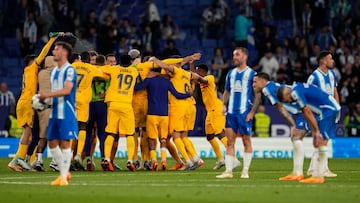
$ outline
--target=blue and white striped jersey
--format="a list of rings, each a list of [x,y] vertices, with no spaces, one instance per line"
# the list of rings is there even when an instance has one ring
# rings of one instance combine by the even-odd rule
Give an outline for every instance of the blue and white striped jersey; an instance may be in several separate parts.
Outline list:
[[[309,76],[309,77],[307,81],[308,84],[310,84],[314,85],[318,87],[327,93],[332,96],[334,96],[334,91],[337,85],[336,78],[336,76],[333,70],[329,70],[327,74],[326,74],[318,68]]]
[[[309,106],[313,113],[319,116],[319,120],[321,120],[325,117],[332,115],[333,115],[334,112],[338,112],[341,108],[334,98],[334,97],[328,94],[319,88],[313,85],[305,83],[297,83],[292,89],[291,96],[293,100],[295,100],[301,109],[305,107],[306,105]]]
[[[277,90],[282,87],[287,86],[282,84],[281,84],[271,81],[269,81],[265,86],[262,91],[264,95],[268,98],[271,104],[271,105],[275,105],[280,102],[279,101],[277,97]],[[301,113],[301,110],[298,105],[294,102],[292,103],[282,103],[282,104],[284,107],[289,113],[294,115],[297,114]]]
[[[229,91],[229,101],[227,105],[227,112],[231,114],[241,114],[248,113],[251,109],[253,104],[254,92],[252,87],[254,75],[257,73],[248,66],[244,69],[240,73],[237,68],[230,70],[226,77],[225,90]]]
[[[51,91],[54,92],[63,89],[66,81],[70,81],[74,84],[70,94],[65,96],[59,97],[52,97],[52,110],[49,118],[61,119],[76,118],[76,107],[75,103],[76,87],[76,78],[77,78],[75,69],[71,65],[70,63],[66,63],[60,68],[56,67],[52,70],[51,75]]]

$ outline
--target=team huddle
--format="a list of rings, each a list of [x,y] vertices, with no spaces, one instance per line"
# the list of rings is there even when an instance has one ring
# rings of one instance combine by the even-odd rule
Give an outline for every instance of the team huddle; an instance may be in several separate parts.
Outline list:
[[[261,93],[268,97],[272,105],[276,106],[292,127],[292,140],[294,148],[294,171],[279,180],[299,180],[303,183],[324,183],[324,176],[331,177],[337,176],[327,168],[326,143],[335,133],[334,125],[340,108],[336,88],[336,78],[332,71],[333,61],[329,52],[322,52],[318,58],[319,67],[312,75],[307,83],[299,83],[293,86],[285,86],[272,82],[266,73],[257,73],[247,65],[248,52],[246,48],[235,48],[233,55],[234,69],[230,70],[226,78],[225,89],[222,101],[218,98],[214,76],[208,74],[208,67],[204,64],[194,66],[194,62],[201,58],[201,54],[197,53],[183,58],[176,56],[161,61],[155,57],[142,57],[138,50],[133,49],[120,57],[120,62],[117,66],[115,55],[111,54],[104,56],[90,50],[80,54],[72,53],[72,46],[66,42],[61,41],[61,37],[74,35],[60,32],[52,34],[48,42],[38,56],[29,56],[25,58],[26,66],[24,70],[22,93],[17,105],[18,125],[24,129],[16,155],[8,165],[9,169],[16,171],[45,171],[42,155],[47,142],[53,159],[49,165],[53,170],[60,171],[60,175],[50,185],[66,186],[71,178],[70,170],[83,170],[92,171],[96,168],[92,157],[98,139],[102,159],[101,166],[103,171],[122,170],[114,161],[120,136],[126,137],[127,159],[126,167],[131,171],[145,169],[154,171],[161,170],[195,170],[204,164],[188,135],[188,131],[193,130],[196,116],[196,102],[192,95],[195,88],[200,88],[202,98],[207,113],[205,123],[206,138],[211,145],[217,157],[217,162],[213,169],[217,170],[225,166],[226,170],[215,178],[232,178],[234,169],[242,165],[235,155],[235,140],[238,132],[241,136],[244,148],[241,178],[249,178],[249,170],[252,158],[252,148],[251,139],[253,119],[261,100]],[[303,170],[304,150],[301,142],[307,131],[311,129],[314,139],[315,152],[308,172],[309,178],[304,179]],[[39,126],[38,139],[34,139],[34,114],[37,114]],[[167,164],[167,151],[177,163],[170,168]],[[221,153],[219,141],[226,147],[225,158]],[[30,164],[30,158],[37,145],[35,161]],[[158,140],[160,147],[160,162],[156,153]],[[181,68],[189,62],[190,72]],[[55,42],[52,56],[46,56]],[[291,114],[297,115],[295,122]],[[138,153],[139,147],[141,156],[139,161]],[[41,70],[38,69],[44,60]]]

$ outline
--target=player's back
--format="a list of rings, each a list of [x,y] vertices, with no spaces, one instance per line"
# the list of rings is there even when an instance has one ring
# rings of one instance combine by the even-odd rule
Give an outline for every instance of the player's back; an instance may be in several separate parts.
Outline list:
[[[227,76],[226,80],[225,89],[230,93],[229,95],[228,112],[234,114],[240,113],[241,114],[246,113],[251,110],[252,105],[252,101],[254,96],[254,92],[252,86],[254,75],[257,73],[249,67],[247,67],[240,71],[236,68],[230,70]]]
[[[208,82],[207,84],[200,84],[200,85],[202,96],[203,101],[207,111],[209,111],[214,110],[217,106],[217,99],[218,101],[216,89],[215,78],[213,75],[208,75],[204,77]]]
[[[37,74],[38,70],[38,66],[34,61],[32,64],[26,67],[25,67],[22,80],[22,91],[19,100],[26,100],[31,101],[31,98],[35,95],[37,91],[37,86],[38,76]]]
[[[135,83],[138,76],[138,71],[132,66],[125,67],[119,66],[103,66],[105,67],[101,67],[101,69],[104,73],[109,75],[110,77],[110,83],[109,87],[106,92],[105,101],[106,102],[113,102],[111,101],[117,102],[126,103],[131,105],[133,97]]]
[[[334,96],[334,91],[337,85],[336,80],[336,76],[333,70],[328,70],[328,72],[327,74],[322,71],[318,68],[309,76],[307,83],[310,84],[314,85],[318,87],[329,94],[329,95]]]
[[[277,90],[282,87],[285,87],[286,85],[281,84],[271,81],[269,81],[265,86],[262,91],[265,96],[267,97],[271,104],[271,105],[275,105],[280,102],[277,97]],[[295,115],[301,113],[301,110],[297,104],[293,102],[294,103],[282,103],[283,107],[290,113]]]
[[[191,73],[180,68],[174,66],[174,73],[173,77],[170,78],[170,80],[177,92],[185,94],[185,93],[189,92],[191,85]],[[192,97],[187,99],[177,99],[176,97],[169,93],[169,101],[170,105],[180,105],[184,106],[189,105],[189,101],[190,102],[193,104],[194,100]]]
[[[333,111],[339,111],[340,107],[336,101],[333,97],[314,85],[310,85],[305,83],[298,83],[293,87],[292,97],[296,99],[301,108],[302,108],[306,105],[308,105],[314,113],[320,115],[320,119],[322,119],[322,116],[326,116],[329,113]]]

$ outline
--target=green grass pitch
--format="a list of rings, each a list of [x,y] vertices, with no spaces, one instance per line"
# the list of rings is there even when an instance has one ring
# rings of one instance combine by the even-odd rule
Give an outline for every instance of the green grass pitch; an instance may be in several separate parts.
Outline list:
[[[217,171],[211,170],[215,163],[215,159],[204,159],[205,165],[200,169],[193,171],[143,171],[131,172],[127,171],[111,172],[102,172],[99,167],[99,160],[96,160],[97,168],[95,172],[72,172],[73,178],[67,187],[50,186],[50,182],[58,176],[58,172],[52,172],[47,168],[49,172],[13,172],[8,170],[6,166],[10,158],[0,158],[0,201],[4,203],[17,202],[47,203],[66,202],[111,202],[126,203],[139,202],[144,203],[161,202],[172,203],[179,202],[183,203],[192,202],[211,202],[216,203],[237,202],[241,203],[254,202],[274,202],[278,203],[285,202],[334,202],[338,203],[359,202],[360,198],[360,159],[329,159],[331,170],[339,175],[335,178],[326,178],[325,184],[315,185],[305,185],[295,181],[279,181],[278,178],[289,173],[292,167],[292,159],[253,159],[249,175],[251,179],[240,179],[240,169],[235,170],[233,179],[218,180],[214,177],[224,170]],[[125,160],[119,160],[115,160],[125,169]],[[306,158],[304,166],[305,171],[310,162]],[[168,162],[169,166],[173,164],[173,160]],[[47,167],[49,162],[47,158],[45,162]]]

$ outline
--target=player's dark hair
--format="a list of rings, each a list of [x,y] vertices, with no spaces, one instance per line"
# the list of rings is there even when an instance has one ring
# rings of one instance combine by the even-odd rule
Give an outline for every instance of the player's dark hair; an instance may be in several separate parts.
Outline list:
[[[258,73],[254,76],[260,78],[261,78],[267,81],[270,81],[270,77],[269,74],[262,72]]]
[[[320,53],[317,58],[318,65],[319,63],[320,65],[320,61],[324,58],[330,54],[331,56],[331,52],[327,51],[324,51],[320,52]]]
[[[162,68],[152,68],[151,71],[161,73]]]
[[[95,63],[96,65],[100,65],[101,66],[105,65],[105,63],[106,59],[104,55],[98,55],[96,58]]]
[[[77,60],[81,58],[79,53],[72,53],[70,57],[69,58],[69,62],[72,63],[76,61],[74,60]]]
[[[68,55],[67,57],[69,58],[71,56],[73,48],[72,48],[71,44],[67,43],[68,42],[59,41],[55,43],[55,46],[62,46],[66,51],[67,49]]]
[[[282,101],[283,103],[284,97],[284,92],[286,88],[287,87],[280,87],[277,91],[277,97],[281,103]]]
[[[85,51],[81,53],[81,61],[86,63],[90,63],[90,53],[87,51]]]
[[[206,71],[204,72],[208,72],[208,70],[209,70],[207,65],[205,64],[199,64],[197,67],[197,69],[200,69]]]
[[[34,60],[37,56],[33,54],[29,54],[31,55],[26,55],[24,58],[24,62],[25,66],[29,66],[30,64],[29,65],[30,61]]]
[[[131,61],[131,57],[129,55],[125,54],[121,56],[120,57],[120,66],[125,67],[127,67],[131,65],[132,64]]]
[[[115,57],[115,54],[114,53],[110,53],[105,55],[106,59],[109,57]]]
[[[248,56],[249,54],[248,49],[244,47],[236,47],[235,50],[241,50],[244,54]]]
[[[89,50],[90,57],[95,56],[99,55],[98,54],[96,51],[92,50],[90,52]]]

